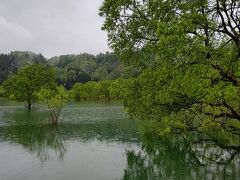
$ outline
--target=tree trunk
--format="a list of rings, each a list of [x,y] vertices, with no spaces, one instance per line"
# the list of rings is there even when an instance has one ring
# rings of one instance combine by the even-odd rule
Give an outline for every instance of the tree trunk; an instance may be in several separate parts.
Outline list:
[[[27,106],[28,110],[31,110],[31,105],[33,105],[29,102],[28,101]]]

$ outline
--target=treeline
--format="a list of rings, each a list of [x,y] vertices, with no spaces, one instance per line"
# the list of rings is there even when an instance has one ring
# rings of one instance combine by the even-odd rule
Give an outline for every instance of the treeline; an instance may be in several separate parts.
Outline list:
[[[120,79],[112,80],[105,80],[97,82],[93,81],[90,81],[86,83],[75,83],[72,89],[67,90],[66,93],[68,94],[69,98],[76,101],[97,100],[122,100],[126,94],[128,87],[128,86],[133,79],[128,79],[118,78]],[[17,100],[16,94],[12,94],[6,91],[3,87],[4,86],[0,86],[0,98],[7,98],[15,100]]]
[[[124,91],[127,86],[127,84],[129,80],[120,78],[116,80],[105,80],[97,82],[91,81],[88,82],[84,84],[80,83],[76,83],[70,91],[71,97],[77,101],[86,100],[113,100],[113,99],[117,100],[122,99],[124,95]]]
[[[55,71],[56,77],[56,81],[58,85],[62,85],[69,90],[73,87],[75,83],[85,83],[90,81],[94,81],[96,82],[106,80],[113,80],[121,77],[126,78],[132,77],[138,75],[138,71],[132,66],[127,66],[121,65],[117,56],[113,53],[105,52],[107,53],[101,53],[97,55],[93,55],[84,53],[77,55],[62,55],[47,59],[41,54],[36,54],[32,52],[26,52],[16,51],[9,54],[0,54],[0,85],[10,76],[16,73],[18,69],[28,64],[44,64],[53,67]]]

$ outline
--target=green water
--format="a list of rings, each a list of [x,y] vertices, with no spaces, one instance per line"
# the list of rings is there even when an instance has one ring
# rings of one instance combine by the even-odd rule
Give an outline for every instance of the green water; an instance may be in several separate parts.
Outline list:
[[[45,126],[43,125],[47,117],[46,108],[38,106],[34,107],[33,111],[29,112],[19,103],[3,100],[0,99],[0,180],[105,180],[126,179],[137,180],[178,179],[182,180],[193,179],[239,179],[240,175],[240,150],[239,146],[223,146],[204,138],[192,137],[192,142],[185,139],[173,138],[170,140],[161,140],[145,135],[140,135],[139,128],[135,121],[131,120],[123,111],[123,107],[117,103],[109,102],[95,102],[69,103],[63,111],[64,115],[64,123],[58,127]]]

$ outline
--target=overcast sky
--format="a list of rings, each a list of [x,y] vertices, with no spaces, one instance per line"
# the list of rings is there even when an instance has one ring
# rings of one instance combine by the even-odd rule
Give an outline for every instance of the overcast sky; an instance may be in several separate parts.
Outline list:
[[[0,0],[0,53],[8,53],[12,51],[19,50],[23,51],[27,50],[42,54],[48,58],[56,55],[73,53],[78,54],[84,52],[95,54],[102,52],[109,51],[107,44],[107,40],[106,33],[101,30],[101,26],[104,20],[98,16],[98,10],[103,0]]]

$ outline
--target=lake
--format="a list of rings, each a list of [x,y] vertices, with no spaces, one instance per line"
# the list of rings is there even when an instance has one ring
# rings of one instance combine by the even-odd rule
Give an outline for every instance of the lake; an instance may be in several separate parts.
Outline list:
[[[90,102],[70,103],[63,109],[64,119],[63,124],[57,127],[43,125],[47,118],[47,112],[45,108],[41,106],[36,106],[30,113],[19,103],[0,99],[0,180],[116,180],[120,179],[131,180],[141,180],[176,179],[184,180],[215,179],[219,180],[224,179],[234,180],[240,177],[240,147],[234,143],[230,146],[226,146],[212,141],[205,137],[191,136],[191,141],[185,138],[174,137],[170,139],[159,139],[146,134],[142,136],[142,131],[137,122],[128,117],[124,112],[123,108],[119,103],[113,102]]]

